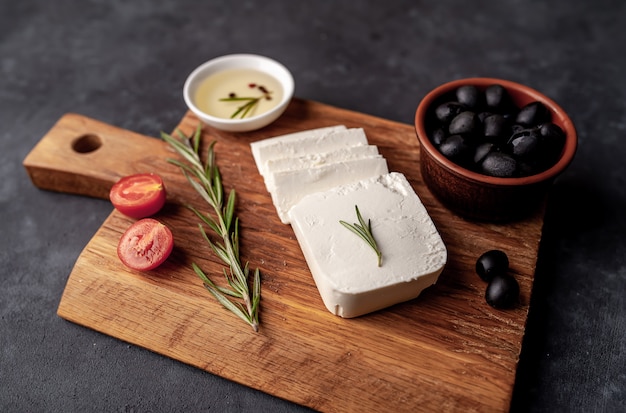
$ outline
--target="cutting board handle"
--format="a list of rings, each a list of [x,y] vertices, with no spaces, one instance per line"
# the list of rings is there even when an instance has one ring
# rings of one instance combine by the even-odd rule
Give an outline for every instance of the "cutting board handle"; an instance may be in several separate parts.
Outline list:
[[[135,173],[150,172],[162,173],[173,168],[166,160],[173,156],[173,152],[163,140],[142,135],[77,114],[71,113],[63,116],[29,153],[24,160],[23,164],[33,184],[42,189],[108,199],[110,188],[121,177]]]

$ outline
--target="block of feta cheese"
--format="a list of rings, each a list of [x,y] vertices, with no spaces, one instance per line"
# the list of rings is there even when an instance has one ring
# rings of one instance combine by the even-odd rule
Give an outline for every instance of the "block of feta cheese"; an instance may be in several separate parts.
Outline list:
[[[331,313],[346,318],[356,317],[416,298],[423,290],[436,282],[447,261],[447,250],[435,226],[421,201],[403,174],[393,172],[309,195],[303,198],[291,208],[289,214],[292,227],[324,303]],[[340,219],[349,223],[358,223],[354,206],[358,207],[365,222],[370,220],[373,235],[382,253],[382,266],[378,266],[376,253],[363,239],[339,223]]]
[[[377,146],[373,145],[360,145],[358,146],[346,147],[328,152],[320,152],[312,153],[296,157],[272,159],[267,161],[265,171],[265,186],[270,193],[275,187],[274,178],[275,174],[282,172],[306,169],[335,163],[345,161],[374,157],[378,156],[379,152]]]
[[[290,220],[288,213],[290,209],[300,201],[305,196],[316,192],[325,191],[337,186],[367,178],[388,173],[387,161],[380,154],[371,157],[331,163],[309,168],[284,171],[273,174],[273,187],[270,193],[278,215],[282,223],[289,224]]]

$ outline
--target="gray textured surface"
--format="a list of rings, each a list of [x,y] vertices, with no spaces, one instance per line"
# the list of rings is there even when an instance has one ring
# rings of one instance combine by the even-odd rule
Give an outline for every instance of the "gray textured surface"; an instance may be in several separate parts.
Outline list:
[[[581,138],[575,162],[556,183],[548,211],[527,332],[514,395],[514,411],[549,412],[626,412],[625,300],[626,280],[626,56],[626,3],[618,1],[509,1],[493,2],[337,1],[299,2],[277,1],[46,1],[1,1],[0,7],[0,412],[58,412],[307,411],[302,408],[59,319],[54,312],[76,257],[112,209],[106,201],[40,191],[31,184],[20,163],[29,151],[63,113],[75,112],[151,136],[173,128],[185,112],[181,91],[185,77],[195,66],[212,57],[235,52],[255,52],[282,61],[295,74],[296,96],[411,124],[416,105],[426,92],[442,82],[466,76],[494,76],[522,82],[551,96],[572,116]]]

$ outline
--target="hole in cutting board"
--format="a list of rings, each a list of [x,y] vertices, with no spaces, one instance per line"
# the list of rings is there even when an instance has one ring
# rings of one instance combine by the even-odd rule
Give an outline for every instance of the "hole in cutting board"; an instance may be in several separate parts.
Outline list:
[[[87,134],[79,137],[75,139],[72,143],[72,149],[76,152],[81,153],[89,153],[94,151],[98,149],[102,144],[101,138],[96,135],[91,134]]]

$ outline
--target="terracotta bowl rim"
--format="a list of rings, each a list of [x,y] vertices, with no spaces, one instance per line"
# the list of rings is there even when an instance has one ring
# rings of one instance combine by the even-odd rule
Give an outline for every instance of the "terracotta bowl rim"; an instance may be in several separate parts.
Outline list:
[[[534,89],[519,83],[503,79],[486,77],[474,77],[454,80],[440,85],[428,92],[420,102],[416,110],[414,124],[418,140],[423,150],[427,151],[440,165],[457,175],[478,183],[496,186],[520,186],[534,184],[553,179],[564,171],[573,159],[577,148],[577,133],[573,123],[565,111],[552,99]],[[430,140],[426,132],[424,121],[427,111],[434,101],[442,95],[450,92],[463,85],[471,84],[481,87],[486,87],[496,82],[510,91],[514,91],[528,96],[532,99],[544,103],[550,110],[553,116],[561,120],[563,129],[566,135],[566,139],[562,156],[557,163],[550,168],[540,173],[531,176],[510,178],[493,177],[474,172],[456,164],[447,158],[437,150]]]

